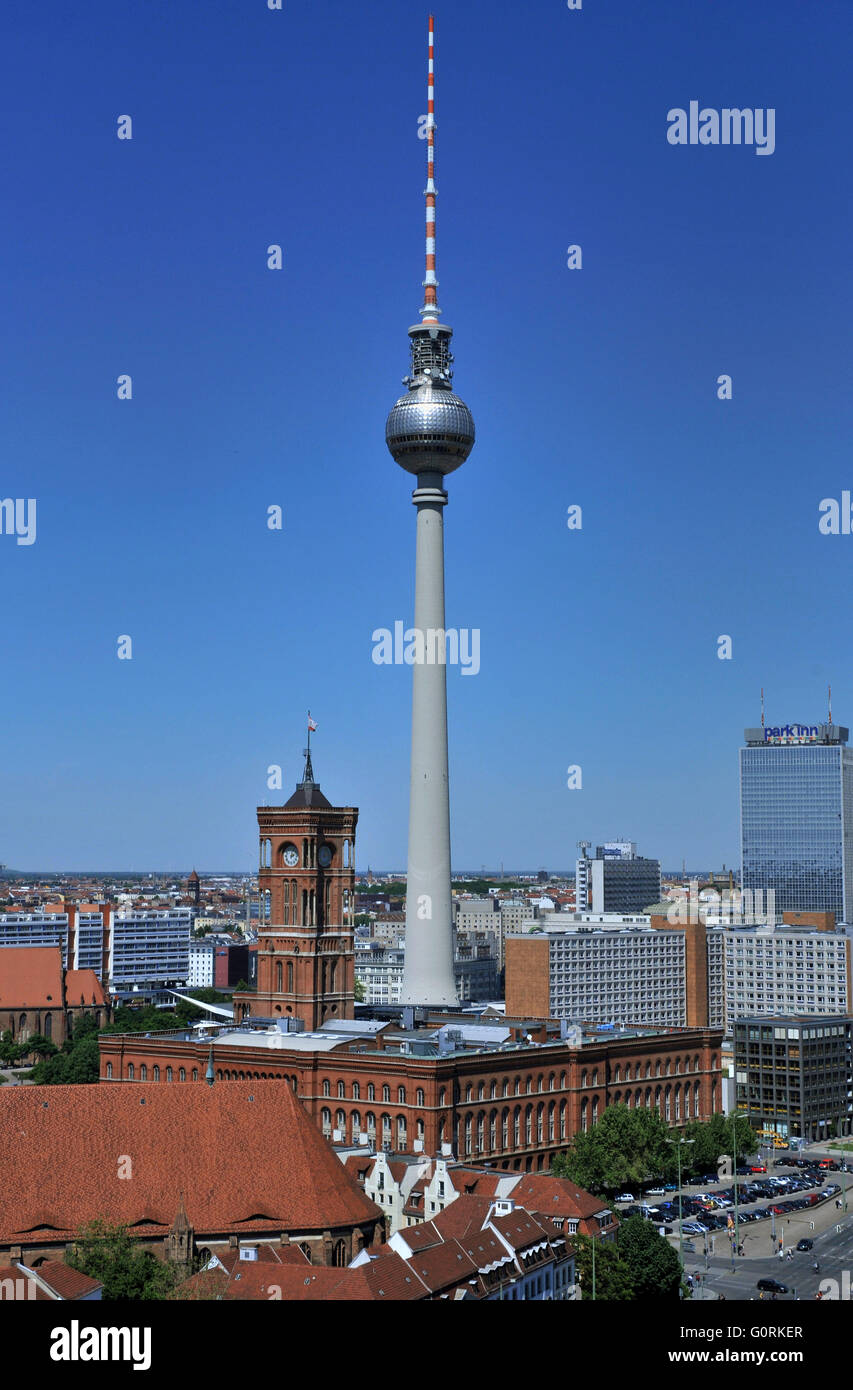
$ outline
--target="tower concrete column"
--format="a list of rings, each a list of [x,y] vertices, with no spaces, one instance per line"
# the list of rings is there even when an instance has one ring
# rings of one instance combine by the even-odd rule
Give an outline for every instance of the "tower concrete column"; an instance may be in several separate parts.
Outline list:
[[[425,273],[421,322],[409,328],[411,367],[403,382],[408,392],[397,400],[386,420],[386,443],[397,464],[418,479],[412,500],[417,508],[415,620],[416,642],[413,687],[405,961],[402,1002],[417,1005],[453,1005],[458,1003],[453,964],[453,927],[451,915],[450,848],[444,588],[443,509],[448,499],[442,480],[466,461],[475,442],[474,420],[466,404],[452,389],[451,327],[438,321],[441,312],[436,302],[435,221],[434,21],[430,16],[428,36],[428,93]]]
[[[422,473],[412,497],[417,510],[415,601],[415,631],[419,635],[413,674],[411,766],[406,914],[406,947],[402,1002],[408,1004],[452,1005],[458,1002],[453,965],[448,754],[445,643],[443,507],[448,503],[440,473]]]

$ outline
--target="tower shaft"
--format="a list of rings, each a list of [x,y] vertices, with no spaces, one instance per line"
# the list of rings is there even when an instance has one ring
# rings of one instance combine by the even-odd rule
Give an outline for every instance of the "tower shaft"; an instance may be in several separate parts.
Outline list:
[[[458,1003],[453,966],[448,755],[445,638],[443,509],[448,499],[439,474],[421,474],[412,500],[417,508],[415,599],[415,628],[423,647],[413,668],[412,726],[405,961],[402,1002],[408,1004],[452,1005]]]

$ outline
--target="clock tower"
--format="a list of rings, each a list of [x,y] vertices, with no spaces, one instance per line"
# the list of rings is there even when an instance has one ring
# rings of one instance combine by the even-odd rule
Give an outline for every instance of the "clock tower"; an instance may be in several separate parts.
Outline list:
[[[241,1017],[301,1019],[306,1030],[313,1030],[333,1019],[354,1017],[354,847],[358,808],[332,806],[314,780],[309,746],[303,778],[283,807],[257,807],[260,843],[257,992],[234,996],[235,1011]]]

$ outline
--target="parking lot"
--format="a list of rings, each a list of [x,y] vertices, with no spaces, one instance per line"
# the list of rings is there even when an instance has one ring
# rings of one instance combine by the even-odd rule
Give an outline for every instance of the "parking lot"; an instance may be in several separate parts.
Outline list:
[[[778,1156],[770,1172],[750,1171],[764,1166],[758,1162],[739,1168],[736,1179],[720,1182],[714,1174],[706,1174],[682,1184],[680,1193],[674,1184],[654,1186],[632,1202],[620,1201],[614,1206],[621,1217],[638,1214],[653,1222],[677,1248],[683,1242],[686,1260],[699,1254],[708,1263],[712,1257],[731,1258],[737,1216],[737,1256],[777,1260],[780,1241],[786,1251],[843,1219],[853,1196],[846,1193],[852,1179],[835,1158],[832,1167],[819,1168],[817,1159],[785,1154]]]

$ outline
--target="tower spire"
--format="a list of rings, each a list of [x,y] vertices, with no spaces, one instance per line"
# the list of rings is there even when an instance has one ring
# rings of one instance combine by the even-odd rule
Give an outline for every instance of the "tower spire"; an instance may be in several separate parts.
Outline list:
[[[426,202],[426,248],[424,292],[424,303],[420,311],[423,323],[437,323],[440,310],[437,305],[436,292],[437,288],[435,226],[436,191],[434,179],[435,157],[434,80],[434,16],[430,15],[428,33],[427,171]]]

